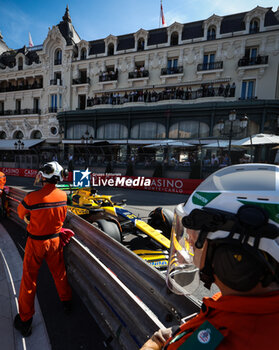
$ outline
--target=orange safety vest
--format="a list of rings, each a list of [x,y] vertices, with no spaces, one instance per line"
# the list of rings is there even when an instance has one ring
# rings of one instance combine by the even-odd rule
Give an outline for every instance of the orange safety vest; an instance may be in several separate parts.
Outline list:
[[[59,233],[61,229],[67,213],[67,197],[66,193],[57,188],[54,184],[47,184],[39,190],[28,193],[19,205],[17,209],[19,217],[23,220],[25,215],[30,215],[30,222],[27,227],[28,232],[33,235],[49,235]]]
[[[205,321],[209,321],[224,337],[222,341],[217,345],[216,349],[221,350],[245,350],[249,349],[258,350],[279,350],[279,341],[277,337],[279,321],[279,291],[276,292],[271,292],[258,296],[221,296],[221,293],[217,293],[213,298],[204,298],[201,311],[198,315],[181,326],[165,344],[163,348],[165,350],[187,349],[187,341],[193,334]],[[207,348],[203,343],[201,347]]]
[[[3,189],[6,183],[6,175],[2,172],[0,170],[0,190],[4,190]]]

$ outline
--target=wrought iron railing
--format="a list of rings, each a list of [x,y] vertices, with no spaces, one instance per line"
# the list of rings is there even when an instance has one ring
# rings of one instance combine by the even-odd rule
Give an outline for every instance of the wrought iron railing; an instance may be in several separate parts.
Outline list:
[[[268,64],[268,56],[262,56],[258,55],[257,57],[244,57],[238,61],[238,67],[249,66],[253,65],[257,65]]]
[[[73,85],[84,84],[90,84],[90,78],[88,77],[83,77],[85,78],[81,78],[73,79],[72,82]]]
[[[219,61],[217,62],[213,62],[198,64],[197,69],[197,71],[205,71],[212,70],[223,69],[223,61]]]
[[[0,89],[0,93],[3,92],[8,92],[17,91],[33,89],[38,89],[43,88],[43,85],[41,84],[37,84],[35,83],[31,85],[12,86],[6,87],[1,87]]]
[[[53,79],[51,80],[50,81],[50,85],[58,85],[62,86],[62,80],[60,79]]]
[[[129,79],[133,79],[149,77],[149,71],[147,70],[138,70],[140,71],[130,72],[129,71],[128,78]]]
[[[99,76],[99,82],[114,81],[116,81],[118,78],[118,72],[114,71],[109,71],[111,72],[106,72],[102,73],[102,71]]]
[[[17,109],[15,110],[5,110],[0,111],[0,115],[13,115],[30,114],[41,114],[41,110],[39,109]]]
[[[183,66],[177,66],[179,67],[163,68],[161,70],[161,75],[166,75],[179,74],[183,73]]]
[[[50,107],[48,108],[49,112],[50,113],[56,113],[58,111],[58,107]]]

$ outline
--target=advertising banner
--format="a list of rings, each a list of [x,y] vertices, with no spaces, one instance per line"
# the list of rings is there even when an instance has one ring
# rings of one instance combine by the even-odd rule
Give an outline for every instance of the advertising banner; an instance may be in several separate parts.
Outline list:
[[[102,174],[90,173],[88,170],[87,173],[90,177],[91,186],[96,187],[101,187],[105,186],[110,187],[119,187],[160,192],[176,193],[181,194],[191,194],[195,189],[202,181],[201,179],[186,179],[168,178],[164,178],[146,177],[124,176],[117,174]],[[10,168],[0,167],[0,170],[8,176],[35,177],[38,170],[32,169]],[[73,172],[70,172],[68,176],[65,180],[67,182],[73,182]],[[75,173],[85,173],[82,171],[75,171]]]
[[[202,181],[201,179],[184,179],[162,178],[146,177],[124,176],[120,176],[112,174],[97,174],[93,173],[92,176],[92,186],[95,187],[104,186],[129,188],[143,190],[147,190],[159,192],[165,192],[183,194],[191,194],[195,189]]]

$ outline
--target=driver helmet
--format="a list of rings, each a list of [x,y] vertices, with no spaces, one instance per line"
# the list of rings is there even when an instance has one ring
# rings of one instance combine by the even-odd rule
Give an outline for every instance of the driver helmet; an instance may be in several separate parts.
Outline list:
[[[63,168],[57,161],[53,161],[51,162],[45,163],[39,170],[37,174],[35,179],[34,186],[40,186],[44,181],[49,183],[56,184],[60,181],[64,181],[62,179],[68,175],[68,170]]]
[[[264,287],[273,282],[279,282],[279,166],[267,164],[239,164],[220,169],[204,180],[196,189],[185,203],[180,204],[176,207],[172,229],[170,254],[167,275],[167,285],[175,294],[192,294],[199,285],[201,279],[208,289],[215,280],[215,276],[228,287],[238,291],[249,291],[260,282]]]

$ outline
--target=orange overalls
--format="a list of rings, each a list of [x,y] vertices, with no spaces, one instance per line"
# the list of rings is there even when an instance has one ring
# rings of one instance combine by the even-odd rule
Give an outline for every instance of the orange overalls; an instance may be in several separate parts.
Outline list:
[[[180,328],[167,342],[162,349],[167,350],[175,350],[180,348],[187,349],[187,340],[193,333],[198,328],[207,320],[221,333],[225,336],[216,349],[221,350],[245,350],[249,349],[258,350],[266,349],[271,350],[277,350],[279,346],[278,336],[277,338],[279,319],[279,291],[256,296],[221,296],[221,293],[216,294],[213,298],[204,298],[204,303],[200,314],[195,317],[184,324]]]
[[[67,279],[63,255],[63,249],[60,243],[59,233],[66,217],[67,209],[67,197],[64,192],[56,188],[54,184],[46,184],[40,190],[28,193],[18,207],[18,215],[22,220],[25,215],[30,216],[30,222],[27,226],[27,230],[29,234],[26,244],[23,265],[23,273],[20,287],[19,298],[19,313],[22,321],[27,321],[34,315],[34,301],[36,290],[38,272],[44,258],[52,275],[61,301],[71,300],[72,294]],[[54,238],[48,238],[49,235],[56,235]],[[35,237],[30,238],[30,234]],[[38,237],[40,240],[33,239]]]
[[[3,189],[6,183],[6,175],[2,172],[0,170],[0,196],[1,194]]]

